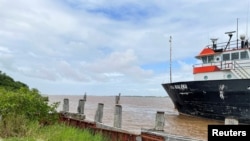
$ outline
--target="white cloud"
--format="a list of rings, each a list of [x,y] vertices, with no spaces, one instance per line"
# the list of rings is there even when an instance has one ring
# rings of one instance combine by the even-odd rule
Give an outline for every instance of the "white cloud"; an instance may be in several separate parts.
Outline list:
[[[66,0],[62,1],[40,0],[33,1],[27,0],[0,0],[0,64],[3,71],[17,79],[26,83],[32,87],[38,88],[42,93],[59,94],[64,93],[73,94],[75,93],[80,94],[87,90],[88,93],[99,94],[126,93],[130,95],[166,95],[160,83],[169,81],[169,74],[168,70],[169,58],[169,36],[173,36],[172,45],[172,58],[178,68],[174,68],[173,79],[175,81],[192,79],[192,64],[196,63],[193,58],[206,44],[210,43],[209,38],[214,37],[218,37],[220,42],[229,39],[224,33],[232,30],[236,30],[236,19],[239,18],[239,33],[246,33],[247,11],[247,1],[241,2],[230,0],[225,3],[224,1],[211,1],[207,0],[197,1],[190,1],[186,0],[176,1],[170,1],[160,0],[156,1],[148,0],[132,0],[122,1],[112,0],[108,1],[100,0]]]

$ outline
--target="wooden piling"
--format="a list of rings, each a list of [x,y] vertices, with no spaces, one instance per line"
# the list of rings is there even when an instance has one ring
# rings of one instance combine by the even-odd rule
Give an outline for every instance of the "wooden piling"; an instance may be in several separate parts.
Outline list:
[[[77,108],[78,114],[77,112],[76,118],[78,118],[80,120],[84,120],[85,118],[84,112],[85,102],[83,99],[80,99],[79,102],[79,104]]]
[[[115,105],[114,120],[114,127],[119,128],[123,127],[122,126],[121,122],[122,124],[122,106],[117,104],[118,105]]]
[[[121,94],[119,92],[119,95],[115,97],[115,104],[120,104],[120,98]]]
[[[69,112],[69,99],[67,98],[66,97],[63,101],[63,112]]]
[[[79,102],[77,109],[79,115],[80,114],[84,114],[85,101],[82,99],[80,99]]]
[[[103,114],[103,110],[104,104],[102,103],[98,103],[98,105],[95,116],[95,122],[103,123],[102,122]]]
[[[83,98],[84,102],[85,101],[87,100],[87,96],[86,91]]]
[[[165,112],[161,111],[157,111],[155,121],[155,130],[162,131],[164,130],[165,122]]]

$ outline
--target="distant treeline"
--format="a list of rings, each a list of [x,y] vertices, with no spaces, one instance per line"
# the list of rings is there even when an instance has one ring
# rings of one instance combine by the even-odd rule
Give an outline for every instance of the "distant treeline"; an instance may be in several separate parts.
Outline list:
[[[17,90],[23,87],[27,88],[29,89],[28,85],[24,83],[19,81],[15,81],[12,77],[8,76],[7,74],[2,72],[1,70],[0,73],[0,88],[3,88],[9,90]]]

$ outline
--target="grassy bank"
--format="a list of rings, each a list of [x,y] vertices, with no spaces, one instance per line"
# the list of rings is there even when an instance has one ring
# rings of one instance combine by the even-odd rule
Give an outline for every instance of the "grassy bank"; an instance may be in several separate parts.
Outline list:
[[[13,137],[4,139],[0,139],[0,140],[5,141],[107,141],[109,140],[100,134],[92,134],[91,131],[87,130],[80,129],[73,127],[68,126],[63,124],[56,124],[42,127],[37,124],[33,124],[29,126],[26,136],[22,137]]]

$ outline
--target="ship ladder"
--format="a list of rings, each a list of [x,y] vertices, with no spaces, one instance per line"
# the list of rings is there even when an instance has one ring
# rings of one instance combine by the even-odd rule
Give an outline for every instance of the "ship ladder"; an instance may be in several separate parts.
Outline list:
[[[250,78],[250,76],[248,72],[239,64],[235,61],[233,61],[233,69],[231,69],[231,72],[239,78],[243,79],[247,79]]]

